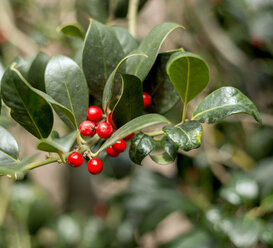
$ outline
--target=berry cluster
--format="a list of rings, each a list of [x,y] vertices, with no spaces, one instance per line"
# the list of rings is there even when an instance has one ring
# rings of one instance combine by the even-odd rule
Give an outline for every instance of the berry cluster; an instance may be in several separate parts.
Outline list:
[[[93,137],[96,133],[100,138],[107,139],[112,135],[113,129],[117,130],[112,120],[112,112],[108,115],[107,120],[109,122],[101,121],[103,118],[103,113],[100,107],[94,106],[89,106],[87,114],[87,120],[82,122],[79,127],[80,132],[82,136],[87,137]],[[126,147],[126,141],[130,140],[134,136],[134,132],[122,139],[118,141],[111,146],[106,149],[107,155],[113,157],[117,157],[121,153],[125,151]],[[101,160],[97,158],[92,158],[87,162],[88,171],[92,174],[99,174],[103,168],[103,164]],[[77,152],[72,152],[67,159],[68,164],[72,167],[79,167],[83,162],[83,157],[81,153]],[[151,103],[151,98],[149,94],[143,91],[143,96],[144,108],[148,107]]]

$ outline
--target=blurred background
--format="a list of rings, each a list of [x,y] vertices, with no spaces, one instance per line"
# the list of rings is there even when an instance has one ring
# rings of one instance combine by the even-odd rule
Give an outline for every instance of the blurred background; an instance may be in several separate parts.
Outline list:
[[[154,26],[166,21],[176,22],[183,25],[187,30],[173,32],[163,44],[162,51],[182,47],[203,57],[209,64],[211,77],[210,84],[198,98],[189,104],[189,115],[200,100],[213,90],[222,86],[230,85],[238,88],[254,102],[261,113],[264,125],[260,126],[245,116],[235,116],[215,125],[204,125],[204,136],[201,149],[179,154],[175,163],[167,166],[159,166],[146,157],[141,167],[131,163],[127,152],[123,153],[117,158],[104,158],[105,169],[100,176],[90,176],[84,165],[76,170],[63,165],[53,164],[30,171],[23,181],[16,182],[4,177],[0,178],[0,248],[52,248],[78,247],[83,248],[148,248],[243,247],[260,248],[273,247],[273,59],[273,0],[141,0],[139,8],[137,39],[142,40]],[[120,25],[127,28],[128,0],[0,0],[0,79],[5,68],[13,58],[18,55],[30,59],[40,50],[51,56],[58,54],[68,55],[80,63],[82,40],[65,36],[58,31],[58,27],[64,24],[79,23],[86,31],[91,17],[109,25]],[[20,148],[20,156],[25,157],[34,153],[37,141],[11,120],[6,107],[2,105],[1,125],[7,128],[16,138]],[[181,102],[165,115],[174,122],[179,122]],[[55,123],[55,128],[66,134],[67,128],[60,122]],[[41,154],[39,158],[44,159],[45,154]]]

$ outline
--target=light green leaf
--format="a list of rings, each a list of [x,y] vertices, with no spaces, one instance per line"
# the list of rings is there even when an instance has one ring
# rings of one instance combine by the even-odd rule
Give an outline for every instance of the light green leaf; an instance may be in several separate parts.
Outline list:
[[[17,161],[19,156],[18,145],[15,139],[6,129],[1,126],[0,127],[0,166],[2,166],[6,164],[12,163]]]
[[[152,67],[156,59],[157,55],[164,40],[165,40],[169,33],[178,28],[183,28],[182,26],[174,23],[162,23],[153,28],[150,32],[144,39],[139,46],[137,50],[141,51],[147,54],[148,58],[140,57],[133,57],[129,59],[126,63],[127,65],[127,69],[126,73],[131,74],[136,76],[142,81],[145,79]]]
[[[185,105],[186,105],[206,87],[209,81],[209,71],[207,63],[200,57],[192,53],[186,52],[181,51],[173,54],[170,58],[167,67],[167,72],[171,80],[182,100]]]
[[[101,100],[105,84],[109,76],[124,56],[123,50],[113,30],[109,27],[98,22],[94,20],[91,20],[85,39],[84,43],[82,61],[82,65],[83,69],[89,88],[90,92],[99,100]]]
[[[194,111],[192,116],[192,120],[197,120],[203,123],[206,122],[210,124],[220,121],[231,115],[244,113],[253,116],[257,122],[262,123],[261,117],[257,109],[251,100],[241,92],[237,89],[232,87],[223,87],[216,90],[209,95],[198,105]]]
[[[141,132],[135,134],[132,140],[131,139],[131,144],[129,152],[130,159],[135,163],[139,165],[141,165],[142,160],[155,149],[156,145],[154,140],[149,136]]]
[[[115,143],[117,141],[127,136],[133,132],[137,131],[145,127],[157,124],[170,124],[170,122],[164,117],[158,114],[146,114],[148,115],[143,115],[136,118],[130,121],[114,132],[112,136],[108,139],[106,141],[100,148],[96,153],[95,155],[97,155],[104,150]]]
[[[5,164],[4,166],[0,166],[0,176],[4,176],[6,175],[14,179],[14,180],[18,180],[23,179],[26,170],[28,169],[26,167],[37,158],[37,156],[39,155],[35,154],[33,155],[22,160],[23,161],[18,160],[14,162],[8,163],[10,164]]]
[[[47,94],[51,96],[54,100],[70,110],[74,116],[76,121],[76,127],[78,127],[86,118],[89,101],[89,97],[87,84],[83,74],[80,68],[74,61],[67,57],[61,55],[57,55],[52,58],[48,64],[46,68],[45,76],[46,90]],[[71,122],[63,112],[58,108],[54,107],[55,111],[60,117],[67,125],[71,126]]]
[[[70,24],[66,25],[63,25],[57,28],[58,31],[63,33],[64,34],[68,36],[82,38],[80,39],[84,39],[84,36],[83,31],[80,25],[78,24]]]
[[[163,129],[164,133],[168,136],[170,140],[176,144],[180,149],[187,151],[200,147],[201,143],[201,138],[203,130],[203,129],[200,123],[196,121],[188,121],[188,122],[181,124],[177,126],[165,126]]]
[[[60,152],[65,153],[69,152],[76,139],[78,132],[76,131],[74,131],[61,138],[55,138],[44,140],[42,140],[38,143],[37,148],[40,150],[48,152],[53,152],[58,153]]]
[[[143,111],[144,108],[142,92],[142,86],[140,80],[136,77],[132,75],[123,74],[121,75],[122,79],[122,88],[121,95],[118,101],[114,107],[112,111],[112,120],[116,127],[118,128],[122,126],[131,120],[141,115]]]

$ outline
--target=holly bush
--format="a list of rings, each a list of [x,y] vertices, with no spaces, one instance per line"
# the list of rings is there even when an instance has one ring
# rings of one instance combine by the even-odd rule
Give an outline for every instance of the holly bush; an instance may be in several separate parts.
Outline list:
[[[202,123],[212,124],[220,121],[231,115],[243,113],[253,116],[257,122],[261,123],[261,116],[250,99],[237,89],[233,87],[223,87],[216,90],[203,99],[196,107],[191,117],[187,120],[187,105],[209,84],[209,67],[205,60],[196,54],[186,51],[183,48],[160,53],[161,45],[169,34],[176,29],[184,29],[176,23],[163,23],[153,28],[150,32],[140,43],[130,35],[128,31],[120,27],[105,25],[92,19],[85,35],[77,25],[69,25],[61,28],[64,33],[81,37],[84,41],[82,51],[82,60],[80,65],[67,56],[57,55],[51,58],[41,52],[28,64],[21,57],[14,58],[4,73],[1,82],[1,97],[6,107],[9,108],[11,117],[25,129],[38,139],[37,149],[49,153],[47,159],[37,162],[33,162],[33,157],[18,159],[18,148],[15,138],[1,126],[1,162],[0,173],[16,179],[22,178],[25,172],[40,166],[55,162],[65,163],[68,156],[75,151],[83,154],[86,159],[92,161],[108,148],[134,132],[129,151],[130,159],[139,166],[144,158],[149,155],[157,164],[169,164],[175,160],[178,150],[188,151],[201,147]],[[95,122],[90,122],[92,127],[80,126],[86,122],[89,106],[93,101],[104,111]],[[184,101],[181,122],[173,123],[163,115],[169,112],[180,100]],[[57,130],[52,130],[54,119],[53,110],[72,131],[61,138]],[[143,87],[152,100],[144,110]],[[157,124],[163,124],[163,128],[159,129],[155,127],[153,132],[144,132],[143,128]],[[108,124],[110,130],[108,135],[103,135]],[[92,133],[86,132],[87,128],[94,129]]]
[[[7,190],[3,189],[4,180],[0,181],[1,201],[10,205],[7,214],[9,219],[0,230],[0,247],[12,242],[9,237],[15,226],[20,226],[20,230],[15,232],[19,240],[28,240],[24,237],[31,233],[31,243],[35,247],[136,247],[146,234],[157,232],[157,228],[174,215],[180,222],[181,212],[191,226],[190,230],[165,243],[157,242],[158,247],[166,248],[187,247],[247,247],[272,245],[272,163],[270,159],[259,161],[257,166],[245,172],[234,166],[240,156],[247,156],[236,144],[232,152],[234,140],[247,144],[252,156],[269,156],[270,131],[263,127],[247,135],[239,122],[220,122],[233,114],[248,114],[261,124],[261,117],[251,100],[238,89],[228,86],[217,89],[200,101],[200,96],[210,81],[209,65],[202,57],[182,48],[161,52],[162,42],[176,29],[183,39],[184,27],[175,23],[163,23],[153,28],[142,41],[138,41],[125,28],[103,24],[109,19],[109,1],[88,1],[97,7],[89,10],[92,16],[87,31],[78,24],[59,26],[59,31],[83,44],[82,54],[71,58],[61,55],[50,57],[41,51],[32,59],[14,58],[1,77],[1,117],[9,115],[26,130],[37,138],[36,150],[46,152],[46,160],[36,161],[36,155],[19,159],[19,149],[15,138],[4,127],[0,126],[0,175],[22,180],[29,170],[55,162],[63,164],[73,173],[81,165],[88,161],[86,170],[93,174],[98,174],[103,170],[104,176],[119,178],[128,177],[129,159],[135,165],[127,188],[102,204],[95,205],[92,215],[81,217],[74,212],[57,216],[43,191],[25,181],[16,183]],[[147,156],[159,165],[177,164],[177,174],[171,178],[139,166]],[[124,17],[128,10],[128,1],[116,1],[114,17]],[[221,136],[219,142],[205,151],[200,140],[215,135]],[[69,130],[64,136],[64,129],[55,129],[60,118]],[[261,132],[263,140],[257,149],[256,138]],[[200,147],[198,155],[194,156],[187,152]],[[188,111],[188,104],[196,105],[194,111]],[[147,1],[140,1],[140,9]],[[202,139],[203,129],[208,135]],[[247,165],[238,162],[244,170]],[[222,164],[227,165],[222,172]]]

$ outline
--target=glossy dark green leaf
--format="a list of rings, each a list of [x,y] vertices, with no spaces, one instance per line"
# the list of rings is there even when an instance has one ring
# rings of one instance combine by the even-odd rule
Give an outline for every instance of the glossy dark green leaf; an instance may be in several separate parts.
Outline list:
[[[77,124],[74,113],[72,113],[72,111],[56,101],[50,96],[47,94],[39,90],[32,88],[31,89],[39,95],[49,103],[56,109],[58,109],[59,113],[61,113],[61,111],[66,118],[63,119],[65,119],[67,124],[70,126],[75,127],[73,128],[77,129]]]
[[[122,59],[116,67],[115,70],[111,73],[106,82],[103,92],[102,101],[102,105],[104,112],[107,112],[107,109],[113,96],[114,86],[115,82],[115,78],[117,73],[120,68],[129,57],[134,56],[146,56],[146,55],[142,53],[138,53],[136,50],[135,53],[128,55]]]
[[[181,149],[187,151],[200,147],[201,143],[201,138],[203,130],[203,129],[200,123],[196,121],[189,121],[184,123],[177,126],[164,126],[163,130],[172,142],[173,142]]]
[[[11,108],[11,114],[12,118],[16,121],[28,131],[39,139],[48,137],[51,131],[53,123],[53,114],[52,110],[50,106],[43,98],[33,91],[25,84],[25,80],[20,73],[18,69],[15,68],[16,64],[17,63],[13,63],[6,71],[2,79],[1,88],[1,93],[4,101],[7,106]]]
[[[43,151],[50,152],[54,152],[56,153],[61,152],[65,153],[69,152],[76,139],[78,132],[76,131],[74,131],[61,138],[53,138],[45,140],[45,139],[40,141],[37,146],[38,149]]]
[[[108,139],[106,141],[100,148],[96,153],[95,155],[99,154],[99,153],[115,143],[117,141],[127,136],[133,132],[137,131],[145,127],[146,127],[157,124],[170,124],[170,122],[164,117],[158,114],[146,114],[148,115],[143,115],[136,118],[130,121],[114,132],[112,136]]]
[[[20,78],[21,78],[23,83],[32,91],[41,97],[47,102],[52,105],[66,116],[70,127],[71,125],[76,129],[77,129],[77,125],[75,117],[71,110],[67,108],[61,104],[57,102],[50,96],[44,92],[37,89],[33,87],[26,81],[21,73],[17,70],[16,71],[16,72]]]
[[[74,61],[67,57],[59,55],[52,58],[48,64],[45,74],[46,92],[57,102],[69,109],[75,117],[77,125],[76,126],[78,127],[80,123],[86,119],[89,97],[86,81],[82,72],[80,68]],[[71,122],[67,118],[65,114],[57,108],[55,106],[55,110],[62,120],[67,124],[71,126]]]
[[[138,50],[143,52],[143,53],[147,54],[148,58],[142,57],[133,57],[127,60],[126,65],[127,63],[127,74],[131,74],[136,76],[142,81],[145,79],[152,67],[156,59],[157,55],[164,40],[165,40],[169,33],[178,28],[183,28],[182,26],[174,23],[162,23],[153,28],[150,32],[144,39],[141,43],[138,48]]]
[[[109,27],[98,22],[94,20],[91,20],[85,39],[84,44],[82,60],[82,65],[83,69],[90,91],[97,99],[101,100],[105,84],[109,76],[124,56],[123,50],[113,30]]]
[[[192,116],[192,120],[197,120],[203,123],[206,122],[210,124],[215,122],[220,121],[231,115],[244,113],[253,116],[257,122],[262,123],[260,115],[257,109],[251,100],[241,92],[237,89],[232,87],[223,87],[216,90],[209,95],[198,105],[194,111]]]
[[[28,72],[28,78],[27,76],[28,81],[33,87],[42,91],[45,92],[45,70],[50,58],[45,54],[41,52],[39,52],[34,59],[32,63]]]
[[[59,27],[58,30],[58,31],[63,33],[64,34],[68,36],[82,38],[80,39],[84,39],[84,36],[83,31],[80,25],[78,24],[67,24],[69,25],[64,25]]]
[[[17,161],[19,156],[18,145],[15,139],[6,129],[1,126],[0,127],[0,166],[14,162],[16,162]]]
[[[209,71],[207,63],[200,57],[192,53],[186,52],[181,51],[176,53],[171,56],[167,65],[167,72],[169,76],[171,81],[175,87],[182,100],[184,104],[187,104],[204,89],[207,85],[209,81]]]
[[[158,54],[157,58],[151,70],[146,78],[143,83],[143,91],[148,92],[152,98],[152,102],[146,110],[149,112],[154,112],[158,113],[163,114],[167,112],[179,102],[180,98],[166,71],[166,66],[169,60],[170,56],[174,53],[178,52],[180,50],[174,50],[164,53]]]
[[[131,52],[137,49],[138,47],[138,41],[129,33],[127,29],[117,26],[111,26],[111,28],[114,32],[116,36],[116,37],[120,43],[124,53],[124,55],[128,55]]]
[[[106,23],[108,19],[109,11],[109,0],[88,0],[88,8],[90,15],[93,19],[97,20],[103,23]]]
[[[135,134],[132,140],[131,139],[131,144],[129,152],[130,159],[135,163],[139,165],[141,165],[142,160],[154,150],[156,146],[155,141],[149,136],[141,132]]]
[[[144,108],[142,92],[142,85],[140,80],[136,77],[132,75],[123,74],[121,75],[122,79],[122,88],[121,95],[118,101],[114,107],[112,111],[112,119],[116,126],[118,128],[122,126],[131,120],[141,115],[143,111]]]
[[[150,154],[151,159],[155,162],[159,164],[164,165],[172,163],[175,159],[177,154],[178,147],[166,136],[164,136],[161,140],[159,145],[156,149],[154,154],[154,152]]]

